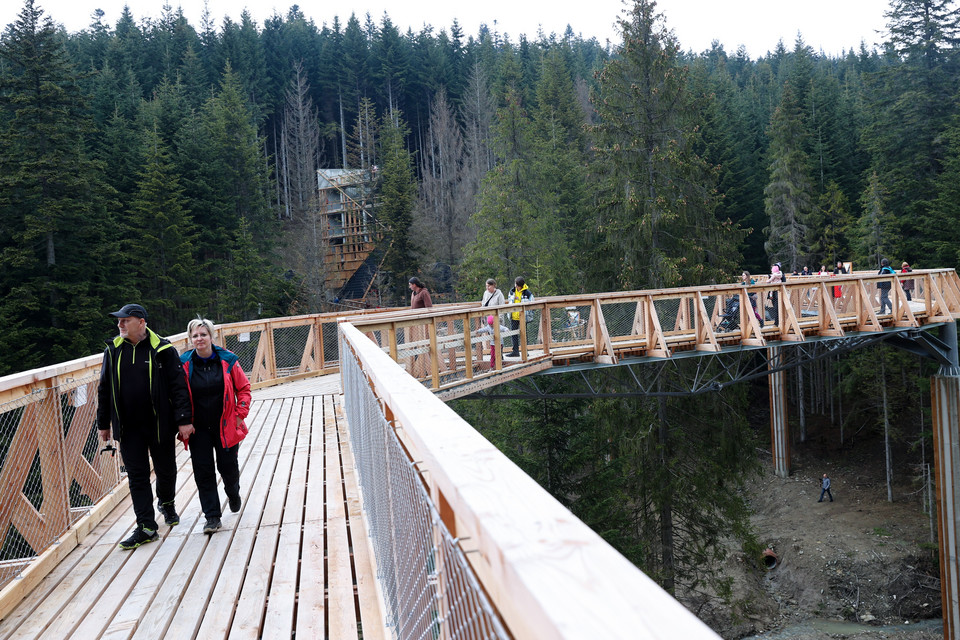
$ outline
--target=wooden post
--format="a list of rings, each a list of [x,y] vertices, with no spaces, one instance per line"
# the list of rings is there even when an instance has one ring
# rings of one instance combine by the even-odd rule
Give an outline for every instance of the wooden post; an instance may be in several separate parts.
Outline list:
[[[786,371],[771,372],[768,376],[771,422],[771,447],[775,474],[780,477],[785,478],[790,475],[790,438],[788,417]],[[779,364],[782,353],[782,347],[768,347],[768,367],[773,368]]]
[[[471,319],[469,315],[466,315],[463,320],[464,359],[465,375],[467,379],[472,379],[473,375],[473,349],[471,337]]]
[[[953,363],[949,366],[941,366],[939,373],[931,377],[932,420],[936,479],[936,494],[943,625],[945,640],[957,640],[960,636],[960,538],[960,442],[960,369],[957,365],[957,335],[956,324],[952,322],[942,327],[940,337],[951,349]]]
[[[318,365],[320,369],[326,369],[323,328],[322,318],[318,317],[312,326],[315,333],[315,352],[318,358]]]
[[[438,349],[437,334],[437,323],[435,319],[428,324],[429,340],[429,351],[428,356],[433,389],[439,389],[440,385],[439,374],[439,362],[441,357]]]
[[[521,361],[526,362],[528,358],[527,350],[526,319],[526,310],[522,304],[519,311],[519,330]]]
[[[44,382],[49,385],[40,404],[40,409],[37,425],[26,425],[27,428],[35,428],[38,432],[38,448],[41,471],[41,479],[43,496],[42,507],[46,535],[51,542],[60,536],[69,526],[69,486],[65,471],[64,438],[63,419],[59,395],[59,381],[56,376]]]
[[[544,305],[541,313],[540,322],[540,338],[543,348],[544,355],[550,355],[551,351],[552,331],[551,312],[549,306]]]
[[[277,367],[273,327],[273,323],[267,322],[264,330],[266,341],[266,359],[267,379],[272,380],[277,379]]]
[[[960,632],[960,541],[957,536],[960,531],[960,420],[958,416],[958,404],[960,400],[960,377],[935,375],[931,377],[932,417],[935,460],[937,510],[942,609],[945,639],[955,640]]]

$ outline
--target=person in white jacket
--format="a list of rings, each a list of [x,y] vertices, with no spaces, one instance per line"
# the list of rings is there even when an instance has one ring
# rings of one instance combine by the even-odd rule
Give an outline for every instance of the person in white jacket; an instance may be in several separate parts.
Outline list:
[[[493,307],[500,306],[505,304],[505,299],[501,290],[497,288],[497,283],[492,277],[486,280],[486,287],[482,297],[481,305],[485,307]]]

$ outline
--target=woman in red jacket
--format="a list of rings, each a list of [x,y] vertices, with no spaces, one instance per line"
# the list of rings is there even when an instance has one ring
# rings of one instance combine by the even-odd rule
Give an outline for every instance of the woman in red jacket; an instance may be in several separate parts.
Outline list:
[[[195,433],[190,436],[188,443],[202,510],[206,518],[204,533],[212,534],[221,528],[221,504],[218,492],[214,460],[221,476],[231,512],[238,512],[241,506],[238,459],[239,442],[248,434],[244,419],[248,415],[251,399],[250,384],[239,363],[235,354],[212,343],[214,328],[211,320],[196,318],[188,324],[187,333],[193,349],[180,355],[190,394],[193,411]]]

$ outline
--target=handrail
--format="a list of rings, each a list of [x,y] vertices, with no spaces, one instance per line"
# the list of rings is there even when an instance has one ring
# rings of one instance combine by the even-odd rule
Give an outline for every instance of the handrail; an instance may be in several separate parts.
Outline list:
[[[822,276],[795,276],[782,283],[733,284],[549,297],[525,303],[492,308],[479,306],[407,311],[348,319],[410,373],[447,400],[536,370],[584,361],[613,364],[626,357],[669,358],[681,351],[719,352],[725,348],[763,347],[776,342],[800,342],[812,337],[842,337],[852,331],[882,331],[889,327],[919,327],[960,318],[960,282],[954,269],[931,269],[888,275],[869,273]],[[505,358],[502,352],[513,342],[520,356]],[[491,345],[503,345],[489,360],[486,355]],[[484,329],[489,315],[498,317],[491,330]],[[524,319],[507,328],[515,312]],[[882,308],[886,297],[890,308]]]
[[[388,420],[390,431],[399,438],[411,464],[415,464],[447,532],[459,541],[486,593],[513,636],[520,638],[719,638],[716,634],[576,517],[432,393],[408,374],[349,322],[340,325],[342,340],[358,363],[363,378],[345,377],[344,385],[350,431],[378,428],[379,420]],[[370,407],[352,408],[351,398],[372,389],[379,417],[368,424]],[[437,554],[435,574],[445,577],[444,554]],[[354,442],[355,456],[363,456],[363,444]],[[364,501],[384,498],[364,494]],[[415,594],[407,600],[422,600]]]

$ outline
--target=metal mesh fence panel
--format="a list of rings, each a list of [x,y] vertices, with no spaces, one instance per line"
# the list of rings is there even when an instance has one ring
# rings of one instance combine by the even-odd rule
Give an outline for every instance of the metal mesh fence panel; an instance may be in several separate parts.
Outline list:
[[[262,332],[258,330],[254,331],[228,335],[224,339],[224,347],[238,356],[240,365],[245,372],[249,375],[254,369],[255,361],[262,337]]]
[[[308,325],[279,327],[272,329],[277,377],[279,378],[306,372],[307,368],[304,364],[306,348],[312,327],[312,323]]]
[[[588,339],[591,320],[592,305],[577,305],[560,308],[550,308],[551,343],[561,348],[566,343],[574,343]]]
[[[100,460],[96,415],[96,373],[87,375],[0,405],[0,533],[3,537],[0,549],[0,586],[16,577],[32,559],[56,542],[80,516],[112,488],[100,474],[106,465],[117,466],[114,459]]]
[[[345,410],[378,573],[377,577],[386,601],[386,622],[399,640],[509,638],[473,573],[463,552],[443,524],[420,479],[414,463],[409,460],[384,416],[379,402],[347,344],[342,342],[340,351]]]
[[[329,321],[322,321],[320,327],[323,350],[323,367],[328,368],[337,366],[339,359],[339,347],[337,327],[337,323],[334,319]]]
[[[526,342],[527,346],[542,344],[542,339],[540,335],[540,328],[541,308],[522,310],[520,313],[520,321],[526,323]]]
[[[465,324],[469,334],[469,324],[463,317],[445,320],[437,323],[437,342],[439,354],[438,364],[441,384],[453,382],[464,379],[466,375],[465,360],[465,339],[464,332]]]
[[[601,308],[604,321],[611,339],[619,337],[627,337],[638,333],[635,329],[635,324],[638,314],[638,307],[639,303],[635,301],[628,302],[617,302],[606,304],[602,304]],[[582,332],[586,335],[586,326]]]

